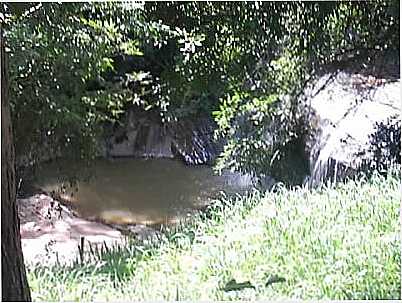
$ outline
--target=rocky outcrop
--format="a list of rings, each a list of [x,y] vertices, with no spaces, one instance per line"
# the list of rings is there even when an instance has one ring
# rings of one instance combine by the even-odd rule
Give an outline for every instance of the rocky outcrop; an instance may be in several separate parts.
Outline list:
[[[400,115],[401,105],[400,96],[401,88],[399,79],[392,79],[345,71],[329,72],[319,77],[313,88],[307,91],[306,95],[314,114],[311,118],[316,121],[314,138],[310,143],[310,174],[309,181],[310,185],[317,185],[327,180],[338,181],[355,175],[362,170],[372,167],[381,168],[387,160],[389,165],[393,162],[400,162]]]
[[[166,123],[162,123],[159,117],[156,113],[143,111],[138,109],[130,109],[123,122],[120,126],[113,130],[113,134],[107,139],[104,148],[104,155],[108,157],[137,157],[160,158],[182,158],[186,164],[211,164],[219,152],[219,145],[213,141],[213,134],[215,125],[212,119],[204,117],[188,118],[178,121]]]

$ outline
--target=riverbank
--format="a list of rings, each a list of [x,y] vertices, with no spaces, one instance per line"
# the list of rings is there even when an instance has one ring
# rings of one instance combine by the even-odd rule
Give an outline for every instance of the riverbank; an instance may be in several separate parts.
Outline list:
[[[34,301],[52,301],[147,300],[229,300],[294,299],[400,299],[400,267],[401,263],[399,214],[400,210],[400,172],[386,177],[374,176],[369,180],[363,179],[316,190],[304,188],[289,190],[278,188],[276,192],[261,193],[256,191],[252,195],[221,199],[190,223],[180,226],[176,230],[166,231],[154,242],[131,242],[102,251],[86,252],[84,264],[77,263],[70,266],[27,266],[29,280]]]
[[[95,249],[99,247],[118,245],[125,244],[127,234],[140,239],[145,238],[158,232],[154,229],[141,224],[125,225],[116,225],[106,224],[97,220],[90,220],[78,215],[74,209],[73,205],[63,204],[49,196],[43,193],[37,194],[17,200],[20,222],[20,226],[21,240],[25,264],[44,264],[48,266],[56,264],[70,264],[79,258],[80,248],[83,240],[85,249]]]

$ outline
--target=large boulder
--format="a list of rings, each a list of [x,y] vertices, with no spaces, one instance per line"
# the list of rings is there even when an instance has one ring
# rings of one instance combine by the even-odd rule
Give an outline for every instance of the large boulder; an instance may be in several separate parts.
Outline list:
[[[310,185],[316,185],[328,180],[340,181],[353,176],[365,168],[384,166],[384,161],[400,163],[400,126],[401,94],[400,79],[382,77],[342,70],[329,72],[320,76],[312,88],[307,91],[307,99],[314,113],[311,117],[311,121],[314,121],[315,136],[310,144],[310,174],[309,181]]]

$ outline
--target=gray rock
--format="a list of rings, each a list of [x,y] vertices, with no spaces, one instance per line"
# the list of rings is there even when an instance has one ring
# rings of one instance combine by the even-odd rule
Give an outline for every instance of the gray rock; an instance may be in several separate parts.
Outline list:
[[[355,175],[362,170],[364,164],[374,160],[373,148],[371,138],[375,133],[379,123],[392,119],[399,119],[401,107],[400,100],[400,80],[392,81],[346,72],[339,72],[335,73],[328,73],[320,77],[313,87],[306,91],[306,95],[315,114],[314,115],[316,135],[310,144],[310,172],[309,185],[316,185],[326,180],[339,181]],[[395,143],[400,145],[400,136]]]
[[[142,111],[137,109],[133,109],[128,112],[125,120],[119,128],[113,132],[112,136],[107,139],[107,143],[101,149],[101,153],[110,157],[138,157],[161,158],[180,158],[187,164],[207,164],[213,162],[218,153],[219,147],[213,140],[213,133],[215,129],[215,125],[212,119],[206,118],[201,118],[193,119],[187,118],[180,121],[172,122],[163,124],[156,113]]]

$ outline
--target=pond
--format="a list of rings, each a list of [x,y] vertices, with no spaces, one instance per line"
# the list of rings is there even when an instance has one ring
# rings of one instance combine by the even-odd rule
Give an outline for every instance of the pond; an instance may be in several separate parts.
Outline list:
[[[188,166],[177,160],[165,159],[119,159],[109,160],[97,160],[87,175],[92,176],[85,181],[80,181],[72,187],[66,186],[61,197],[73,205],[82,217],[117,224],[144,224],[148,225],[173,223],[195,210],[205,207],[213,198],[217,198],[222,190],[228,194],[246,191],[250,184],[250,178],[227,172],[220,176],[214,174],[212,168],[207,166]],[[48,192],[60,190],[62,183],[59,173],[60,163],[51,163],[43,166],[38,175],[36,186]]]

